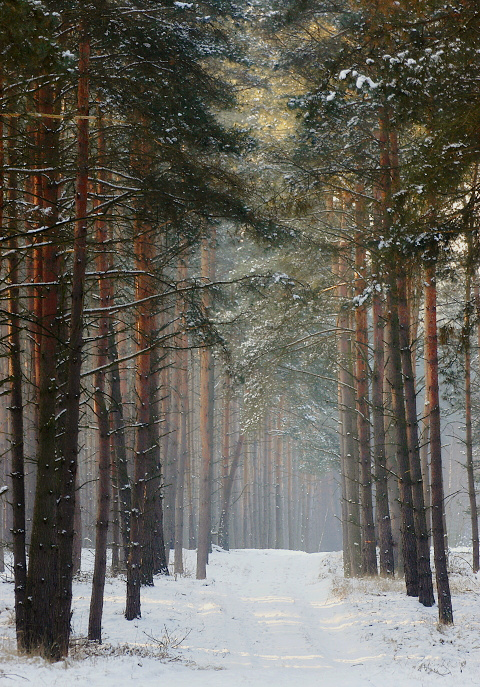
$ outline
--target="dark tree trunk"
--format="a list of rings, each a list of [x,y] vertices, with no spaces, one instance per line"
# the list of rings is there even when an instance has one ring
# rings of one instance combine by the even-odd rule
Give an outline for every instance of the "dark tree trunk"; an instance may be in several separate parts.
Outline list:
[[[39,319],[37,372],[38,386],[38,419],[36,463],[37,473],[26,591],[26,605],[25,648],[29,653],[40,652],[47,658],[54,658],[59,654],[54,631],[56,620],[56,609],[54,601],[57,588],[57,551],[56,518],[59,487],[55,458],[57,369],[58,297],[59,261],[57,240],[58,202],[58,186],[55,171],[58,159],[59,136],[58,119],[46,116],[50,114],[58,114],[58,101],[51,85],[44,85],[39,93],[38,102],[39,110],[43,115],[40,121],[39,146],[40,164],[51,171],[42,178],[42,187],[39,191],[49,228],[43,235],[43,244],[35,249],[35,271],[37,280],[51,286],[38,286],[36,293],[38,306],[35,313]]]
[[[362,574],[366,576],[378,575],[376,551],[376,542],[373,509],[371,464],[370,429],[368,378],[368,356],[369,350],[367,312],[366,303],[362,302],[366,285],[365,277],[366,261],[366,252],[361,243],[362,235],[357,232],[355,254],[355,266],[356,270],[355,291],[357,299],[355,314],[356,344],[356,380],[357,402],[357,421],[360,464],[361,492],[362,555]],[[363,201],[357,199],[356,206],[357,226],[365,226],[365,213]]]
[[[235,449],[230,466],[228,475],[222,497],[222,502],[219,529],[219,540],[224,544],[220,544],[225,550],[229,550],[229,539],[228,535],[229,531],[230,502],[234,481],[239,463],[245,436],[241,434],[238,439],[236,444]]]
[[[389,379],[392,395],[392,405],[396,430],[396,446],[400,497],[402,516],[402,545],[407,596],[418,596],[418,574],[416,538],[414,520],[412,488],[408,451],[407,434],[407,426],[405,412],[404,392],[399,334],[398,299],[395,269],[389,275],[389,287],[387,300],[388,314],[388,352],[391,360],[388,369]]]
[[[154,369],[151,374],[152,380],[150,387],[151,401],[150,399],[151,419],[149,428],[150,436],[150,446],[148,470],[150,477],[147,484],[147,497],[150,507],[148,515],[151,520],[149,526],[152,530],[153,558],[152,565],[154,574],[169,575],[164,536],[163,500],[161,494],[162,470],[160,444],[161,446],[160,430],[163,426],[161,419],[158,382],[159,380],[157,356],[152,356],[152,365]]]
[[[10,409],[12,434],[11,445],[12,522],[12,533],[14,568],[16,636],[19,649],[24,649],[26,572],[26,545],[25,486],[24,434],[24,410],[23,406],[21,344],[20,336],[21,326],[19,300],[19,290],[15,287],[20,283],[19,275],[20,256],[18,250],[17,227],[17,175],[13,170],[9,176],[8,190],[9,209],[10,213],[7,230],[12,236],[9,242],[8,279],[13,288],[9,291],[9,334],[8,338],[9,352],[9,368],[11,395]],[[9,126],[9,164],[12,169],[16,167],[15,147],[17,143],[13,126]],[[3,224],[3,185],[0,177],[0,228]],[[0,124],[0,170],[3,170],[3,137],[2,124]]]
[[[73,264],[69,348],[67,363],[67,390],[65,402],[65,424],[64,455],[60,467],[61,490],[58,508],[58,581],[56,619],[56,638],[58,646],[58,658],[67,655],[71,628],[70,624],[72,593],[74,521],[76,492],[76,481],[78,454],[79,417],[81,382],[80,378],[82,361],[83,335],[83,317],[87,255],[87,202],[88,180],[88,154],[89,136],[88,129],[89,97],[89,70],[90,44],[84,36],[79,45],[78,118],[76,201],[76,216],[73,253]]]
[[[161,494],[161,470],[160,447],[160,423],[158,393],[158,386],[159,376],[157,355],[151,355],[151,369],[149,381],[150,409],[150,420],[148,429],[149,435],[149,447],[146,464],[147,476],[145,492],[144,545],[142,560],[142,585],[153,585],[153,576],[156,574],[169,575],[165,548],[163,528],[163,510]]]
[[[407,298],[406,278],[405,273],[399,270],[397,283],[398,287],[399,336],[405,395],[406,423],[410,472],[412,484],[412,493],[414,512],[415,529],[417,541],[418,580],[419,602],[428,607],[434,605],[433,583],[430,562],[430,556],[429,537],[427,525],[423,492],[423,484],[420,457],[416,403],[415,383],[410,342],[410,316]]]
[[[453,616],[447,566],[447,558],[445,548],[443,476],[442,471],[441,441],[440,408],[438,378],[438,354],[436,308],[436,264],[433,259],[425,268],[425,320],[426,348],[425,352],[428,369],[428,383],[427,392],[430,410],[430,441],[431,465],[432,519],[432,532],[439,612],[439,623],[444,624],[453,624]]]
[[[116,473],[118,488],[120,518],[124,563],[128,558],[130,534],[131,490],[131,484],[128,469],[127,453],[125,439],[125,423],[123,409],[123,402],[120,378],[120,367],[118,361],[118,352],[116,340],[116,334],[112,321],[110,325],[108,350],[110,363],[110,386],[111,400],[110,415],[111,419]]]
[[[388,477],[386,461],[386,443],[383,390],[384,386],[384,320],[381,294],[374,289],[372,309],[374,348],[374,363],[372,379],[372,409],[373,431],[373,444],[376,486],[376,504],[380,558],[380,576],[392,576],[394,572],[394,559],[393,542],[388,495]]]
[[[136,280],[136,299],[138,303],[136,326],[136,345],[138,354],[136,360],[136,430],[134,464],[134,477],[132,493],[132,505],[130,517],[130,545],[127,566],[127,592],[125,616],[128,621],[141,617],[140,596],[140,589],[142,578],[142,557],[144,549],[144,540],[143,533],[145,513],[145,489],[148,476],[147,467],[147,453],[150,447],[150,438],[149,427],[151,423],[150,402],[151,398],[149,382],[151,371],[151,349],[153,329],[152,322],[153,317],[147,299],[155,292],[150,274],[153,262],[153,233],[151,229],[143,225],[137,220],[135,230],[134,248],[135,254],[135,266],[138,273]]]
[[[339,356],[339,369],[338,374],[340,413],[341,441],[342,452],[341,465],[345,496],[343,500],[346,512],[347,530],[347,541],[343,543],[348,552],[348,573],[354,576],[358,576],[362,574],[361,547],[361,538],[359,492],[358,467],[356,461],[355,448],[356,426],[354,378],[352,373],[351,324],[345,301],[348,295],[348,284],[350,276],[350,267],[348,263],[347,246],[341,246],[339,255],[338,276],[340,283],[338,294],[342,301],[340,313],[337,320],[338,333],[337,342],[337,349]]]
[[[109,432],[110,428],[109,415],[107,407],[104,368],[108,361],[109,331],[109,315],[105,314],[100,317],[98,333],[96,370],[95,377],[94,410],[97,418],[99,435],[98,446],[98,494],[95,551],[95,557],[88,631],[88,639],[102,642],[102,622],[107,555],[107,545],[111,489],[110,444]],[[108,271],[111,266],[111,261],[107,256],[108,227],[103,217],[98,214],[95,221],[96,239],[96,267],[99,274],[99,305],[106,313],[112,302],[112,291]],[[102,167],[105,163],[105,147],[101,117],[98,121],[99,134],[98,139],[98,164]],[[94,206],[99,214],[100,199],[104,192],[103,184],[99,182]]]
[[[472,307],[471,298],[471,277],[472,267],[470,263],[471,258],[470,254],[471,246],[469,246],[469,263],[467,267],[466,282],[464,328],[463,337],[465,360],[465,409],[466,431],[466,468],[467,472],[472,536],[472,564],[474,573],[478,572],[480,567],[478,513],[475,484],[475,479],[473,459],[472,418],[471,370],[471,345],[470,341],[471,331],[471,311]]]

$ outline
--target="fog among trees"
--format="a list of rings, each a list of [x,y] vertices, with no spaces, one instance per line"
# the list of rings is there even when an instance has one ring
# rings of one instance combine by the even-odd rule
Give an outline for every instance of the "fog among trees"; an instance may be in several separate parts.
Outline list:
[[[19,652],[59,661],[71,651],[72,584],[81,577],[82,550],[94,550],[87,640],[101,642],[106,578],[124,579],[126,620],[142,618],[142,594],[164,576],[186,576],[186,559],[195,556],[195,578],[208,581],[211,551],[244,549],[343,552],[343,577],[403,579],[405,593],[428,608],[436,604],[440,626],[454,623],[449,577],[449,549],[463,545],[474,574],[480,568],[477,499],[480,430],[479,131],[480,10],[474,0],[281,0],[177,2],[146,0],[1,0],[0,5],[0,541],[0,567],[13,575],[16,637]]]

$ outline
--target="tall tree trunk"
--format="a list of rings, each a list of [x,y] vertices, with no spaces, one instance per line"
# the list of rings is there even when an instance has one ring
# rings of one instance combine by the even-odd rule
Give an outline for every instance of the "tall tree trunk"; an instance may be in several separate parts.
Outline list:
[[[387,299],[388,315],[388,337],[390,364],[388,369],[389,381],[392,393],[392,405],[396,430],[396,446],[400,497],[402,516],[402,545],[407,596],[418,596],[418,577],[417,550],[413,506],[411,475],[408,452],[407,429],[402,372],[402,367],[399,334],[398,297],[395,267],[389,274],[389,287]]]
[[[136,360],[136,428],[134,466],[134,474],[130,520],[130,543],[127,567],[127,592],[125,616],[128,621],[141,617],[140,594],[143,543],[143,532],[145,512],[145,490],[147,474],[147,453],[149,449],[149,428],[151,420],[150,407],[150,393],[149,380],[151,371],[152,315],[147,299],[154,291],[151,274],[154,253],[153,248],[153,233],[150,227],[144,225],[137,220],[135,226],[134,248],[135,254],[135,267],[137,272],[136,285],[137,314],[136,323],[136,347],[138,354]]]
[[[25,535],[26,531],[25,498],[24,420],[24,410],[23,406],[21,344],[20,335],[21,328],[19,290],[20,277],[19,273],[20,259],[16,235],[18,231],[17,220],[17,176],[15,171],[10,171],[8,187],[9,215],[7,231],[12,235],[9,242],[8,281],[12,287],[8,295],[9,329],[8,343],[9,347],[9,369],[11,393],[10,411],[12,432],[11,449],[12,518],[12,532],[14,567],[16,635],[19,649],[24,649],[26,572],[26,564]],[[12,122],[9,127],[9,166],[14,170],[17,164],[15,150],[17,142]],[[0,124],[0,175],[3,170],[3,137],[2,124]],[[0,228],[3,224],[3,185],[0,177]]]
[[[197,549],[197,568],[196,575],[197,579],[205,579],[210,544],[211,528],[212,465],[213,459],[213,376],[214,372],[212,351],[209,345],[204,345],[200,350],[200,422],[201,456],[199,510],[198,536]],[[201,251],[202,276],[206,283],[214,281],[214,245],[215,237],[214,232],[210,240],[203,239]],[[203,297],[204,316],[208,318],[211,307],[211,296],[206,290]]]
[[[434,605],[433,583],[430,562],[430,556],[429,537],[425,511],[418,431],[415,384],[410,337],[410,317],[407,293],[405,272],[399,269],[397,282],[398,290],[399,337],[404,383],[408,449],[414,512],[415,529],[417,541],[418,580],[419,602],[428,607]]]
[[[83,337],[83,318],[87,256],[87,215],[89,120],[89,71],[90,43],[83,34],[79,47],[78,112],[78,116],[76,202],[76,216],[73,253],[73,264],[69,348],[67,363],[67,391],[65,403],[65,427],[64,456],[61,465],[61,491],[58,509],[58,600],[56,629],[58,646],[58,657],[67,655],[71,627],[70,622],[72,594],[74,521],[78,454],[79,417],[81,383],[80,378],[82,359]]]
[[[124,553],[124,561],[126,562],[128,558],[130,535],[131,488],[130,478],[128,472],[128,463],[125,436],[125,424],[123,408],[123,400],[120,375],[120,367],[118,361],[118,351],[115,328],[113,322],[110,322],[108,351],[110,364],[110,385],[111,403],[110,412],[114,450],[114,454],[118,486],[122,542]]]
[[[444,535],[445,535],[443,514],[444,510],[443,478],[442,469],[441,442],[440,409],[438,378],[438,353],[436,307],[436,263],[433,258],[425,267],[425,310],[426,356],[428,371],[428,385],[427,390],[430,412],[431,487],[432,495],[432,529],[436,578],[439,612],[439,623],[444,624],[453,624],[453,616],[447,566]]]
[[[188,447],[188,417],[189,407],[188,384],[188,337],[186,331],[187,325],[185,315],[185,307],[180,301],[177,305],[177,319],[182,330],[178,338],[179,349],[177,353],[177,391],[179,399],[179,408],[180,412],[179,423],[180,433],[176,480],[175,525],[175,549],[174,572],[178,574],[184,574],[183,554],[185,498],[184,497],[185,475]],[[178,279],[180,286],[187,278],[188,270],[185,258],[181,258],[178,267]]]
[[[95,556],[89,619],[88,638],[100,642],[102,638],[101,634],[107,555],[107,542],[111,486],[109,420],[106,398],[104,367],[108,360],[109,330],[109,314],[102,314],[99,321],[96,364],[98,368],[95,375],[94,410],[97,418],[99,435],[98,442],[98,495],[96,529]],[[94,204],[97,214],[95,221],[96,244],[97,252],[95,263],[99,276],[99,300],[100,308],[107,312],[112,303],[111,282],[107,272],[112,265],[107,252],[108,228],[104,218],[100,214],[100,204],[104,191],[103,183],[99,182],[96,191],[96,197]],[[98,116],[98,149],[97,154],[99,167],[105,166],[105,147],[102,118]]]
[[[229,539],[228,535],[229,531],[230,505],[231,496],[234,482],[242,451],[244,440],[244,435],[240,434],[236,444],[229,470],[228,475],[222,497],[221,513],[219,529],[227,535],[223,540],[226,546],[222,547],[229,551]]]
[[[142,585],[153,585],[153,576],[157,574],[168,575],[168,563],[166,559],[163,525],[163,501],[161,497],[162,475],[161,455],[160,446],[161,442],[160,433],[162,427],[161,420],[159,397],[159,362],[158,353],[151,356],[151,368],[149,380],[150,413],[149,434],[149,447],[146,464],[147,473],[145,493],[144,546],[142,557]],[[158,334],[154,325],[154,337]]]
[[[44,220],[49,227],[43,234],[43,245],[35,248],[36,278],[44,284],[36,289],[36,301],[42,305],[36,308],[36,318],[40,317],[38,335],[38,419],[36,463],[37,473],[26,590],[26,604],[25,649],[30,653],[39,651],[48,658],[54,658],[59,654],[54,631],[56,623],[56,607],[54,600],[57,587],[57,547],[56,524],[57,502],[59,492],[58,473],[55,467],[56,403],[57,381],[58,288],[59,273],[58,236],[58,181],[56,172],[58,160],[59,135],[58,120],[47,115],[58,114],[58,101],[52,85],[48,84],[41,87],[38,99],[39,111],[41,115],[39,142],[39,164],[45,168],[39,193],[43,200]]]
[[[222,453],[222,500],[219,525],[218,530],[218,542],[219,546],[226,550],[229,550],[229,542],[228,519],[224,504],[226,503],[228,508],[229,497],[226,497],[229,473],[230,445],[231,419],[231,383],[229,373],[225,373],[225,385],[223,415],[223,430]]]
[[[467,271],[466,294],[466,307],[464,327],[465,364],[466,429],[466,450],[469,499],[472,534],[473,566],[473,571],[477,573],[480,567],[479,544],[478,510],[476,496],[474,467],[473,462],[473,450],[471,400],[471,353],[470,334],[471,324],[470,320],[471,308],[471,266],[469,265]],[[480,313],[480,295],[478,284],[474,283],[474,294],[477,312],[477,317]],[[479,346],[480,344],[480,319],[477,327]]]
[[[356,236],[355,259],[356,276],[355,283],[355,294],[357,299],[355,313],[356,345],[356,379],[357,401],[357,420],[360,462],[361,492],[362,555],[362,574],[367,576],[378,575],[377,565],[375,530],[373,508],[371,462],[370,429],[368,381],[368,353],[369,349],[368,334],[367,309],[364,292],[366,287],[365,275],[366,263],[366,252],[362,245],[362,235],[359,231]],[[366,225],[364,202],[359,198],[356,202],[356,219],[358,228]]]
[[[384,389],[384,323],[381,293],[375,288],[373,295],[372,311],[373,327],[374,364],[372,379],[372,409],[373,431],[373,443],[376,489],[376,505],[380,558],[380,576],[394,576],[394,557],[393,542],[388,494],[388,477],[386,461],[386,444],[383,389]]]
[[[282,396],[277,413],[277,424],[274,445],[275,475],[275,548],[280,549],[284,548],[283,508],[282,491],[282,459],[283,455],[282,450],[282,442],[283,398]]]
[[[348,284],[350,276],[350,267],[348,263],[347,246],[341,245],[339,255],[338,272],[339,286],[337,290],[339,296],[343,301],[337,321],[338,334],[337,343],[337,348],[339,356],[339,369],[338,373],[339,383],[340,421],[342,436],[341,446],[342,450],[341,464],[344,483],[344,496],[343,501],[345,505],[347,526],[347,541],[343,544],[347,549],[349,558],[348,571],[353,576],[361,576],[361,538],[359,492],[358,469],[356,462],[355,438],[356,434],[355,399],[354,380],[352,372],[352,356],[350,331],[351,327],[350,317],[345,304],[348,294]]]

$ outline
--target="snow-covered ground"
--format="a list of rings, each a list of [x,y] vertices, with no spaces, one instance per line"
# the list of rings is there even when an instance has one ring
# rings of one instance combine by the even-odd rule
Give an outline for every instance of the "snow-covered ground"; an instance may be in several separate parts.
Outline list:
[[[216,551],[212,554],[206,582],[194,580],[195,561],[193,552],[185,552],[187,576],[179,578],[156,578],[155,587],[142,590],[143,619],[129,623],[123,617],[125,584],[119,579],[107,579],[104,618],[104,645],[90,648],[83,640],[87,626],[90,589],[88,568],[92,565],[93,552],[83,552],[86,571],[75,584],[73,625],[76,644],[69,659],[52,665],[39,659],[16,656],[12,618],[13,592],[11,581],[0,582],[0,685],[121,687],[132,684],[149,687],[165,684],[169,687],[291,687],[388,687],[390,682],[400,687],[439,685],[480,685],[480,578],[470,573],[468,552],[456,551],[451,558],[455,626],[447,629],[437,627],[437,608],[426,609],[404,595],[401,581],[344,580],[341,573],[341,554],[259,550]]]

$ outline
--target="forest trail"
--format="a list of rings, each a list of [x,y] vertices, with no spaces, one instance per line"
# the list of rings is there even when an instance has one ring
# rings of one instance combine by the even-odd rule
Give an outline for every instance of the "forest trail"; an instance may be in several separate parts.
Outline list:
[[[171,687],[343,687],[384,687],[390,680],[400,687],[451,687],[456,681],[467,687],[477,685],[480,671],[480,611],[478,607],[479,581],[470,571],[463,552],[451,563],[459,572],[452,576],[456,590],[455,599],[456,626],[438,631],[436,607],[427,609],[404,595],[402,581],[343,580],[341,553],[307,553],[279,550],[234,550],[227,552],[215,548],[209,562],[207,581],[195,580],[195,552],[185,551],[186,577],[156,577],[154,587],[142,589],[142,619],[130,622],[124,619],[125,585],[121,578],[107,578],[102,646],[53,665],[37,659],[18,658],[13,652],[14,629],[8,619],[13,597],[11,583],[0,583],[0,628],[3,644],[0,648],[0,685],[33,684],[37,687],[155,687],[162,683]],[[75,581],[73,630],[80,643],[87,626],[93,551],[84,551],[84,581]],[[166,658],[155,657],[156,649],[161,641],[169,645]]]
[[[219,552],[223,563],[210,569],[214,580],[206,582],[202,595],[203,601],[197,612],[205,615],[201,632],[189,637],[185,644],[195,653],[205,651],[219,668],[234,669],[239,667],[267,670],[322,672],[322,679],[326,677],[324,673],[334,671],[343,663],[353,663],[360,657],[354,656],[349,659],[344,645],[337,643],[336,638],[349,621],[342,611],[342,602],[332,599],[330,579],[319,580],[319,571],[322,554],[315,555],[282,551],[252,551],[248,551],[248,559],[242,551]],[[287,682],[295,677],[284,675]],[[219,650],[219,642],[225,647]],[[221,622],[215,622],[216,615]]]

